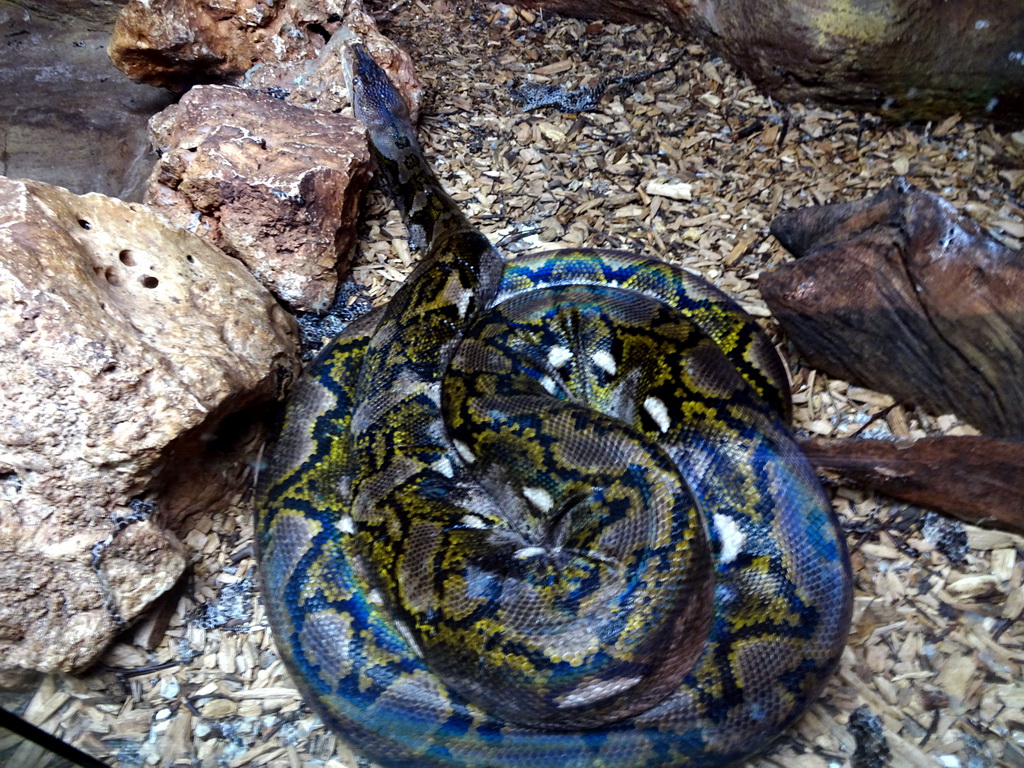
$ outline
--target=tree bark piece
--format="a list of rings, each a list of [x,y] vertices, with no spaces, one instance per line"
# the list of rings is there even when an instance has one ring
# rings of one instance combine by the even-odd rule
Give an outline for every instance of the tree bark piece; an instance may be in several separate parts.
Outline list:
[[[977,224],[963,217],[941,199],[898,181],[892,188],[864,201],[803,209],[777,218],[770,230],[799,259],[761,276],[760,291],[797,348],[813,367],[941,413],[954,412],[985,433],[1000,437],[1024,437],[1024,262],[1024,256],[989,238]]]
[[[817,469],[835,472],[845,479],[911,503],[930,507],[973,523],[990,524],[1024,535],[1024,443],[978,436],[925,437],[915,441],[810,438],[801,441],[802,448]]]

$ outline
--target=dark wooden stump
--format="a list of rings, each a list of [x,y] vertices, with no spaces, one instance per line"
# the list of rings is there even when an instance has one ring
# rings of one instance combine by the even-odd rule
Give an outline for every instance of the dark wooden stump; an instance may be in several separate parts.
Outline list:
[[[762,276],[759,289],[795,345],[812,366],[836,377],[895,395],[901,401],[917,404],[937,413],[954,412],[985,433],[999,437],[1024,438],[1024,255],[1001,245],[939,198],[898,181],[891,189],[864,201],[803,209],[777,218],[770,230],[798,259]]]

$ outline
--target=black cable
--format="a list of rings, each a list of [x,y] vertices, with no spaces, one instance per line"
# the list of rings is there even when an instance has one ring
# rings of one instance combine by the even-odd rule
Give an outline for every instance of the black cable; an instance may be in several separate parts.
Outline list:
[[[50,734],[0,706],[0,727],[5,729],[32,742],[69,761],[82,768],[110,768],[107,764],[74,747],[55,736]]]

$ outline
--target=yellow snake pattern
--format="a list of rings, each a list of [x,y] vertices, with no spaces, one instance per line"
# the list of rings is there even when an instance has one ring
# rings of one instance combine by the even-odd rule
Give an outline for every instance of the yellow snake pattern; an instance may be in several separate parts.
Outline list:
[[[697,276],[653,259],[615,251],[557,251],[505,262],[445,193],[427,165],[400,97],[361,44],[349,42],[345,62],[355,110],[368,129],[379,169],[425,257],[388,305],[355,322],[324,349],[295,389],[258,492],[257,545],[268,614],[283,660],[313,707],[357,752],[384,765],[500,768],[688,766],[724,765],[762,749],[791,723],[819,691],[838,661],[851,621],[851,577],[846,548],[827,497],[785,427],[789,406],[785,369],[767,338],[733,301]]]

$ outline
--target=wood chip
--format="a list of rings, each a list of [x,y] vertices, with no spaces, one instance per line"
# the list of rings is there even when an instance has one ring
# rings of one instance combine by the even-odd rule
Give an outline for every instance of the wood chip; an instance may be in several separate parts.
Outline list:
[[[539,67],[533,70],[531,74],[548,76],[560,74],[573,69],[575,63],[570,59],[563,59],[563,60]]]
[[[650,195],[656,195],[675,200],[681,200],[688,201],[693,199],[693,185],[687,182],[675,181],[668,180],[666,181],[651,179],[647,184],[645,188],[646,193]]]

